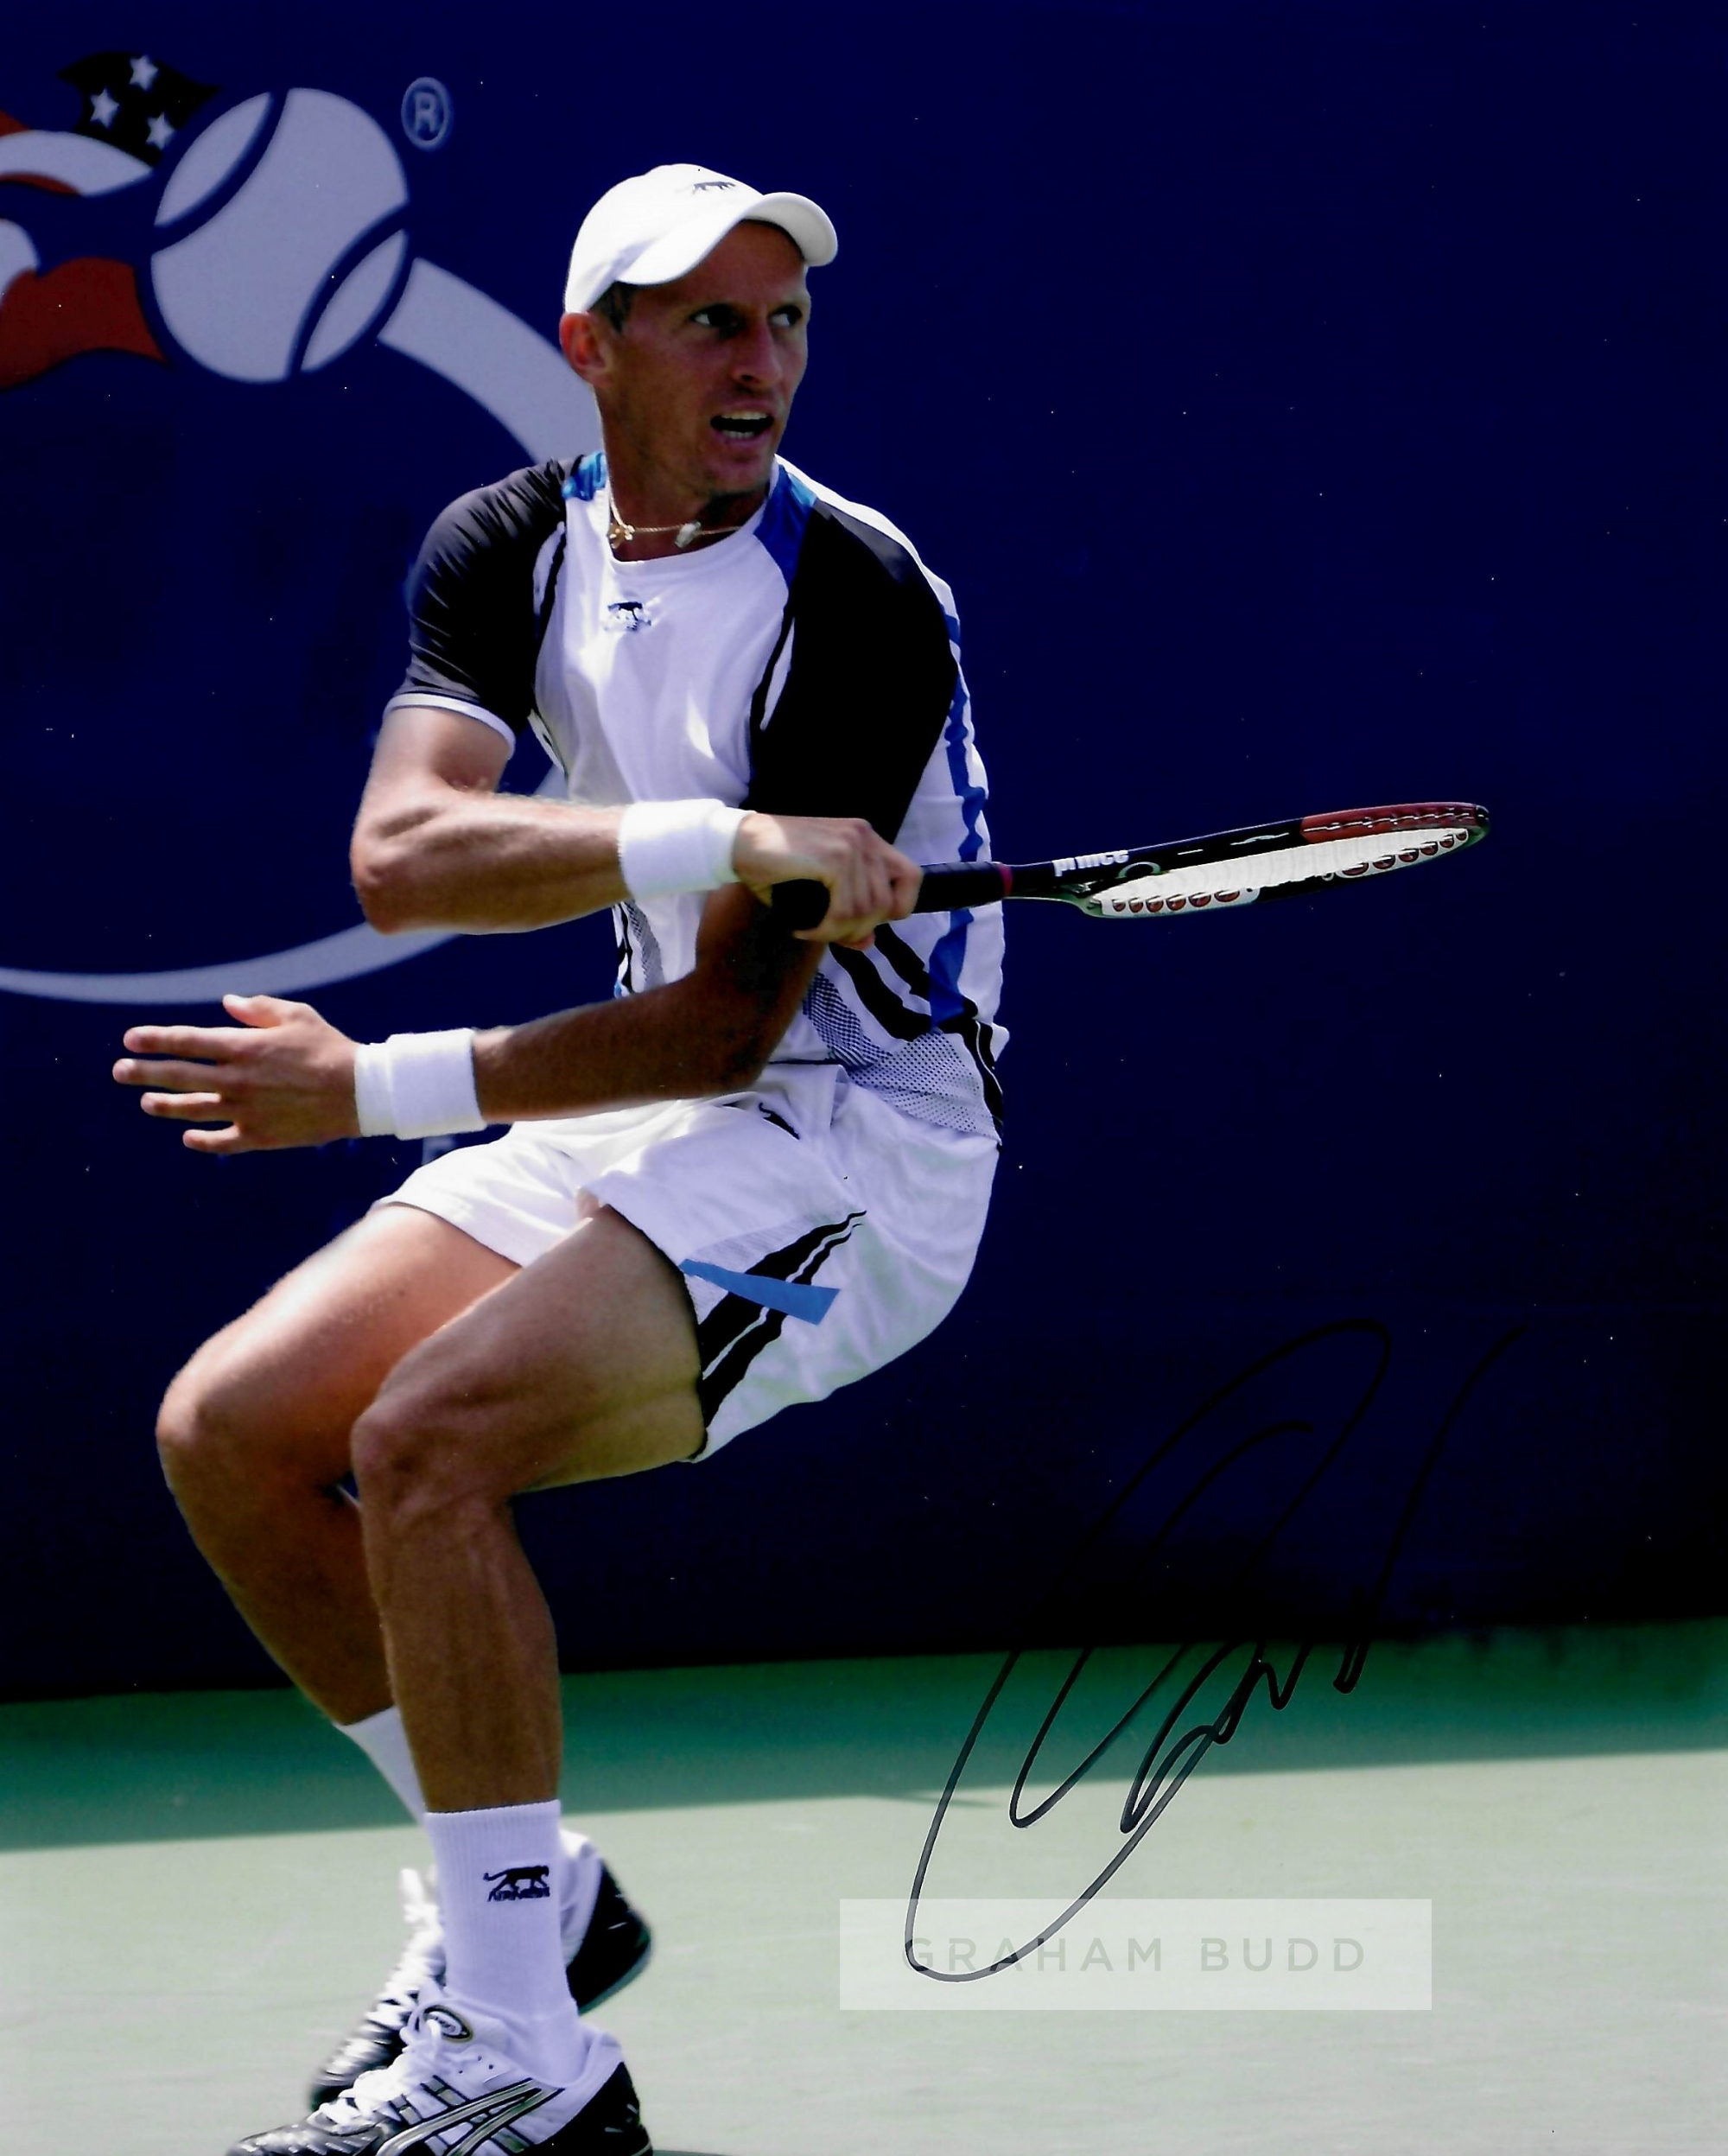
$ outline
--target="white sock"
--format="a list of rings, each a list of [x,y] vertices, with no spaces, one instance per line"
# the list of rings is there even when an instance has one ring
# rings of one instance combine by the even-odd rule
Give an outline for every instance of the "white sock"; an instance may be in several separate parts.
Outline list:
[[[425,1823],[427,1809],[399,1710],[392,1706],[356,1723],[334,1726],[365,1752],[417,1822]],[[574,1933],[586,1924],[597,1897],[601,1860],[593,1843],[577,1829],[565,1828],[561,1837],[560,1861],[555,1875],[555,1895],[560,1905],[561,1922]]]
[[[568,1988],[560,1924],[560,1886],[565,1858],[556,1800],[461,1812],[430,1812],[425,1821],[436,1862],[446,1956],[444,1987],[452,2002],[503,2025],[512,2060],[541,2079],[567,2083],[580,2073],[587,2039]]]
[[[595,1846],[581,1830],[565,1826],[561,1831],[562,1867],[556,1877],[561,1924],[567,1934],[579,1936],[585,1930],[593,1915],[598,1896],[602,1860]]]
[[[393,1705],[357,1722],[336,1726],[343,1734],[356,1743],[367,1755],[416,1822],[424,1822],[427,1808],[399,1710]]]

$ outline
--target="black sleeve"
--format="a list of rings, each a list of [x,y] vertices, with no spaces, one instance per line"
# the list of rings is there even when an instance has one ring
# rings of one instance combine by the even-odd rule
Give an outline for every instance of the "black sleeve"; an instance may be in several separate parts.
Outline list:
[[[518,472],[501,482],[462,496],[440,515],[427,537],[408,582],[410,662],[397,699],[422,695],[451,698],[479,709],[521,735],[533,707],[535,672],[545,611],[535,606],[534,570],[541,548],[562,524],[564,464],[550,463]]]
[[[811,512],[791,587],[782,639],[791,634],[791,650],[784,687],[772,709],[766,709],[771,666],[751,714],[752,778],[745,807],[784,814],[863,817],[890,842],[898,834],[950,710],[958,675],[941,602],[908,549],[867,525],[819,503]]]

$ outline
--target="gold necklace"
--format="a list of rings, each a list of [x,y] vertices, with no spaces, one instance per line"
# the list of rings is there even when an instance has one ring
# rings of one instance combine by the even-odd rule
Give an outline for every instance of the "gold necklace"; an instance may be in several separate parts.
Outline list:
[[[629,544],[642,537],[674,535],[674,547],[682,551],[699,539],[709,539],[734,532],[750,519],[748,516],[730,525],[706,529],[697,518],[673,526],[638,526],[621,519],[613,503],[608,495],[608,544],[615,549],[619,544]]]

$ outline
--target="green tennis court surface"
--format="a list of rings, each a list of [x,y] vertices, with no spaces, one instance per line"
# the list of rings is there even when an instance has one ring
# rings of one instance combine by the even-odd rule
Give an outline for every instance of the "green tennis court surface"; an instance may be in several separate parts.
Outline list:
[[[937,1791],[996,1664],[988,1657],[935,1657],[571,1677],[565,1806],[592,1831],[658,1931],[653,1966],[599,2016],[622,2035],[658,2149],[720,2156],[1054,2152],[1449,2153],[1702,2151],[1728,2146],[1728,1623],[1495,1635],[1376,1649],[1352,1698],[1334,1693],[1325,1657],[1283,1714],[1250,1716],[1229,1749],[1214,1751],[1107,1892],[1128,1897],[1417,1897],[1433,1902],[1434,2006],[1429,2013],[842,2013],[836,2001],[839,1901],[905,1894]],[[0,1708],[0,2096],[10,2156],[218,2156],[238,2134],[297,2115],[302,2078],[368,1997],[399,1947],[395,1873],[425,1852],[365,1762],[289,1693],[127,1697]],[[1077,1892],[1109,1856],[1130,1761],[1013,1842],[1013,1876],[994,1877],[1011,1760],[997,1749],[956,1812],[950,1862],[969,1893]]]

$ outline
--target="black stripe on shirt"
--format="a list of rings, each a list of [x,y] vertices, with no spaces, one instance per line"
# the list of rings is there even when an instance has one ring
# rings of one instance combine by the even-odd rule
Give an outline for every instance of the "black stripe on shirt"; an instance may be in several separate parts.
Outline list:
[[[851,983],[866,1010],[886,1033],[907,1043],[937,1030],[950,1033],[959,1040],[976,1071],[985,1105],[1000,1134],[1005,1102],[990,1044],[990,1027],[979,1017],[975,1004],[962,996],[961,1011],[935,1025],[930,1016],[906,1008],[874,964],[869,953],[830,944],[829,953]],[[926,966],[913,950],[884,924],[875,931],[875,946],[911,990],[928,1004],[933,987]]]
[[[890,842],[897,835],[947,719],[958,674],[941,603],[909,548],[820,499],[810,512],[787,600],[777,661],[789,627],[794,635],[785,686],[771,713],[766,709],[766,685],[753,703],[750,747],[752,777],[744,807],[780,814],[861,817]]]
[[[410,661],[397,696],[433,694],[474,703],[521,735],[530,722],[539,648],[550,615],[553,579],[537,619],[533,602],[534,568],[541,549],[565,516],[561,488],[569,465],[556,461],[518,471],[503,480],[461,497],[435,520],[408,582]]]
[[[986,1105],[999,1132],[1001,1126],[1004,1095],[995,1071],[990,1027],[980,1018],[975,1002],[962,994],[960,1012],[941,1021],[937,1029],[952,1033],[962,1041],[977,1072]],[[915,994],[929,1003],[932,997],[932,983],[924,961],[886,923],[875,931],[874,945]]]
[[[904,1042],[920,1039],[933,1029],[929,1014],[912,1011],[899,998],[874,965],[867,952],[830,943],[826,951],[851,983],[867,1012],[886,1031]]]

